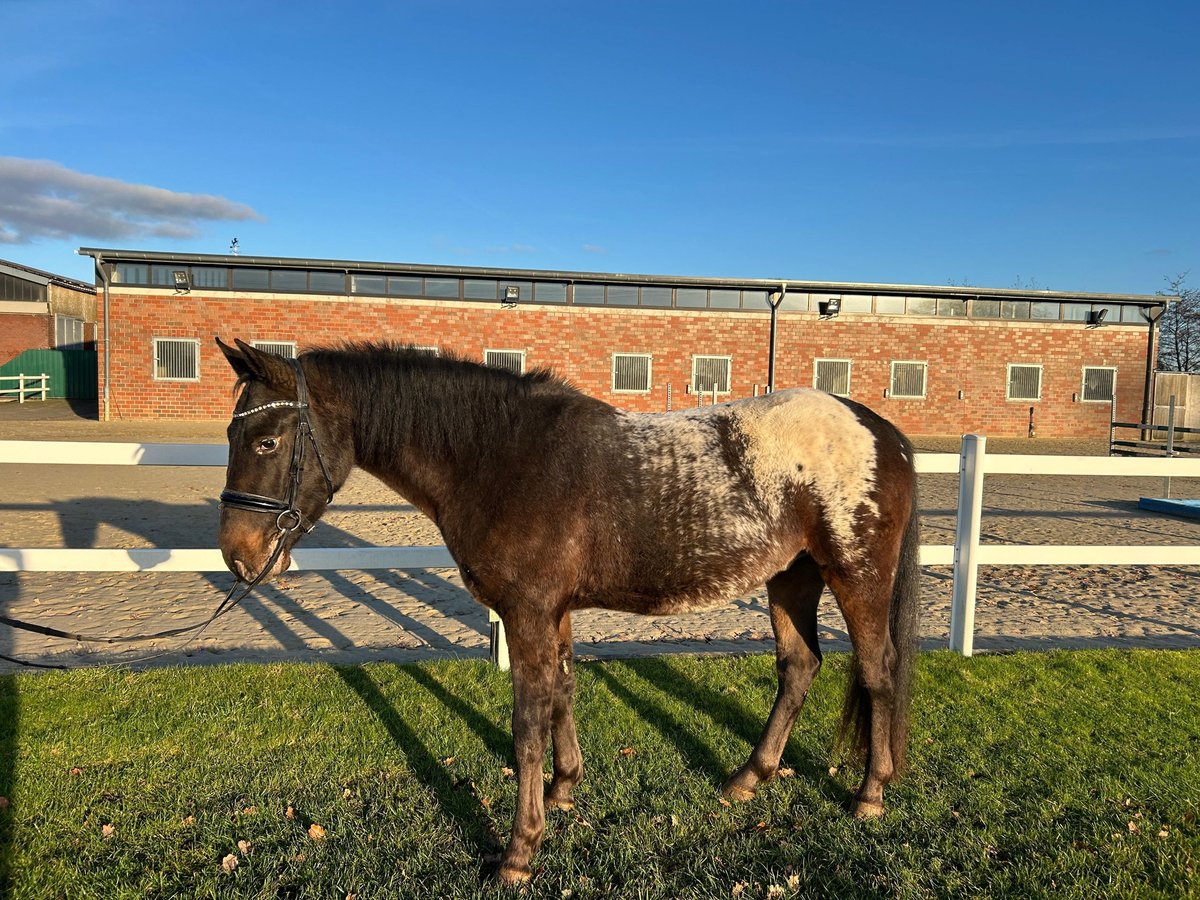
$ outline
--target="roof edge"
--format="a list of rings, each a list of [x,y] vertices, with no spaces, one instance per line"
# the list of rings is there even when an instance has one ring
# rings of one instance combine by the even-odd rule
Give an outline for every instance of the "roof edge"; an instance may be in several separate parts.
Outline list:
[[[703,285],[750,289],[778,290],[784,284],[790,290],[809,292],[852,293],[894,295],[915,294],[953,297],[1064,300],[1070,299],[1145,305],[1164,305],[1179,298],[1160,294],[1149,295],[995,288],[975,286],[894,284],[814,281],[785,278],[734,278],[590,272],[586,271],[503,268],[328,259],[162,252],[82,247],[77,252],[100,261],[155,261],[205,265],[339,269],[348,272],[358,271],[435,274],[464,277],[482,277],[573,282],[667,284],[678,286]]]

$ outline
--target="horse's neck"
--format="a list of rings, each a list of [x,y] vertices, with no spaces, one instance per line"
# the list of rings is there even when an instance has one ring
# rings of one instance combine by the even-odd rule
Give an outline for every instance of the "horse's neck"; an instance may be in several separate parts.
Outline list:
[[[398,492],[441,525],[465,481],[486,479],[495,456],[502,452],[505,441],[500,419],[500,400],[488,397],[488,391],[455,391],[452,384],[442,385],[417,379],[412,386],[389,395],[371,397],[369,403],[360,403],[354,413],[353,428],[356,464]]]

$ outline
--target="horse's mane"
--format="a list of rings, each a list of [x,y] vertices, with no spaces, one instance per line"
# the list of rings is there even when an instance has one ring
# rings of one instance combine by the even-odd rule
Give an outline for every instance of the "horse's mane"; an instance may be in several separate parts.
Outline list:
[[[520,375],[451,353],[434,354],[395,342],[349,342],[331,347],[310,349],[301,355],[338,394],[326,401],[350,407],[360,451],[380,458],[388,454],[396,458],[403,447],[414,446],[430,453],[461,458],[485,458],[501,451],[519,432],[544,421],[547,411],[586,400],[586,395],[545,367]],[[529,404],[535,398],[546,402]]]

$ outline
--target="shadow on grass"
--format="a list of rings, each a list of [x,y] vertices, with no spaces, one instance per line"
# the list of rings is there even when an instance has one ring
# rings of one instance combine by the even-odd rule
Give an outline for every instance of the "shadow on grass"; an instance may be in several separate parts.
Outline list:
[[[478,711],[475,707],[452,692],[423,669],[409,666],[397,671],[413,679],[439,702],[459,716],[490,751],[506,759],[510,765],[514,765],[513,744],[511,735],[495,725],[493,721]]]
[[[475,858],[485,858],[500,853],[502,844],[473,794],[451,776],[413,728],[396,710],[366,670],[359,666],[333,667],[340,678],[380,720],[396,745],[405,755],[414,774],[430,791],[443,813],[458,826]],[[481,870],[480,878],[490,873]]]
[[[766,723],[765,719],[749,713],[744,702],[737,697],[721,693],[690,678],[668,659],[648,658],[634,662],[631,667],[638,676],[658,689],[709,718],[719,727],[723,728],[752,746],[756,744]],[[828,775],[829,760],[819,759],[790,737],[784,752],[783,764],[793,769],[829,799],[845,802],[847,794],[844,788]],[[682,729],[674,727],[662,733],[675,743],[685,757],[689,755],[679,743]],[[795,727],[804,728],[806,723],[802,710]]]
[[[18,681],[15,675],[0,676],[0,796],[11,801],[14,792],[18,717]],[[9,897],[11,889],[11,858],[13,847],[13,812],[10,804],[6,803],[0,806],[0,897]]]

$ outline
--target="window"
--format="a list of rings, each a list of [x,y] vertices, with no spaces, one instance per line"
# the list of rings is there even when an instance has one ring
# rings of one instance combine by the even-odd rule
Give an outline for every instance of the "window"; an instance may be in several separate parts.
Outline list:
[[[418,276],[388,276],[388,291],[389,295],[416,297],[422,296],[423,291],[422,278]]]
[[[676,292],[676,304],[679,307],[694,308],[704,308],[707,304],[707,290],[703,288],[679,288]]]
[[[638,306],[638,289],[637,285],[616,284],[607,286],[607,302],[609,305],[622,306]]]
[[[28,301],[45,302],[47,298],[47,285],[34,283],[10,274],[0,272],[0,300]]]
[[[1032,400],[1040,400],[1042,366],[1029,364],[1009,364],[1007,368],[1008,372],[1006,399],[1027,401]]]
[[[1088,314],[1091,310],[1091,304],[1067,302],[1063,304],[1063,320],[1068,321],[1078,321],[1083,322],[1087,321]]]
[[[893,296],[878,296],[875,301],[876,313],[882,315],[901,315],[905,313],[905,298]]]
[[[815,359],[814,364],[814,379],[813,384],[815,388],[837,396],[846,397],[850,396],[850,381],[851,361],[846,359]]]
[[[440,356],[440,349],[436,346],[422,346],[412,345],[411,350],[418,354],[436,357]]]
[[[145,264],[127,263],[118,263],[113,274],[112,281],[119,284],[143,285],[149,283],[149,266]]]
[[[84,349],[84,323],[82,319],[72,317],[55,315],[55,349],[68,350]]]
[[[435,278],[431,277],[425,279],[425,295],[434,298],[450,298],[457,299],[459,295],[459,279]]]
[[[915,399],[923,399],[926,395],[926,385],[927,363],[915,361],[893,361],[891,365],[890,396],[894,398]]]
[[[155,380],[190,381],[199,381],[198,361],[199,351],[199,341],[191,339],[172,339],[154,338],[153,343],[153,376]]]
[[[641,289],[641,300],[642,306],[649,307],[670,307],[672,302],[672,289],[668,287],[647,286]]]
[[[961,317],[966,315],[966,300],[959,298],[942,298],[937,301],[937,315],[945,317]]]
[[[353,274],[351,278],[351,286],[352,292],[360,294],[381,295],[386,294],[386,276],[369,274]]]
[[[268,290],[269,269],[256,269],[236,268],[232,270],[233,276],[233,289]]]
[[[1030,319],[1030,301],[1011,301],[1005,300],[1001,302],[1001,318],[1008,319]]]
[[[1112,402],[1114,395],[1116,367],[1083,367],[1082,401]]]
[[[313,292],[330,293],[346,293],[346,278],[344,272],[312,271],[309,274],[309,290]]]
[[[285,358],[292,359],[296,358],[296,346],[295,342],[257,340],[252,340],[251,345],[266,352],[272,353]]]
[[[308,277],[307,272],[300,270],[272,270],[271,275],[271,288],[277,292],[305,292],[308,287]]]
[[[651,387],[651,366],[652,358],[650,354],[628,354],[614,353],[612,368],[612,391],[617,392],[648,392]]]
[[[548,303],[565,303],[567,295],[566,292],[566,284],[559,283],[537,282],[534,286],[534,293],[533,298],[535,302]],[[524,292],[522,296],[524,299]]]
[[[1031,301],[1031,319],[1054,320],[1059,319],[1060,311],[1058,302],[1038,301]]]
[[[909,297],[907,300],[907,313],[911,315],[918,315],[931,316],[936,315],[937,309],[937,299],[928,297]]]
[[[720,289],[714,289],[710,291],[710,308],[732,309],[736,309],[740,307],[740,291],[736,290]]]
[[[693,356],[692,386],[695,391],[710,393],[715,389],[717,393],[729,393],[731,381],[731,357],[725,356]]]
[[[845,313],[872,313],[872,297],[868,295],[842,295],[840,303],[840,312]]]
[[[589,304],[602,305],[604,302],[604,286],[597,284],[577,284],[574,286],[573,297],[575,304]]]
[[[998,318],[1001,314],[1001,301],[993,299],[979,299],[975,298],[970,300],[969,307],[971,316],[979,317]]]
[[[485,365],[510,371],[518,375],[523,373],[525,368],[525,352],[520,350],[496,350],[484,349],[484,361]]]
[[[193,267],[191,281],[193,288],[207,288],[228,289],[228,270],[224,268],[206,267]]]
[[[173,274],[173,268],[169,266],[154,265],[150,267],[150,283],[155,286],[175,286],[175,282]]]
[[[494,302],[497,298],[498,282],[494,280],[465,279],[463,283],[465,299],[490,300]]]

